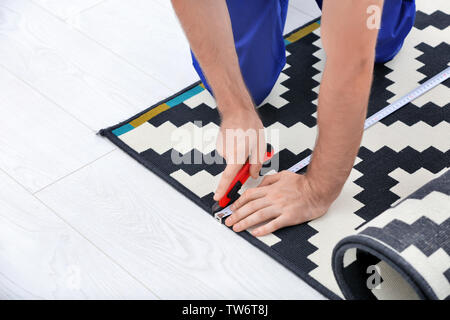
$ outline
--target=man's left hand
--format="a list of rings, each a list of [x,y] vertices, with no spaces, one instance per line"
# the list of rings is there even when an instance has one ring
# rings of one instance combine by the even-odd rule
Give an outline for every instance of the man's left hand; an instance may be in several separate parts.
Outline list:
[[[325,214],[334,199],[328,200],[317,191],[313,186],[306,175],[301,175],[287,171],[283,171],[273,175],[266,176],[258,187],[246,190],[238,200],[234,202],[231,208],[234,213],[224,222],[228,226],[233,226],[233,231],[238,232],[243,231],[251,227],[272,220],[252,231],[253,236],[262,236],[284,227],[298,224],[315,219]]]

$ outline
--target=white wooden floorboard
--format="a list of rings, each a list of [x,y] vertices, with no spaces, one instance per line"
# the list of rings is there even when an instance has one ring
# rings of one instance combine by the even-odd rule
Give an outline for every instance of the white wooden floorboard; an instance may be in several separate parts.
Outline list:
[[[159,0],[133,0],[125,2],[118,0],[107,0],[94,8],[83,13],[72,19],[74,26],[139,67],[172,88],[175,92],[197,81],[198,77],[192,67],[188,43],[180,27],[169,1]],[[287,33],[312,20],[312,16],[291,6],[290,6],[284,32]]]
[[[306,14],[313,18],[317,18],[317,17],[321,16],[321,11],[317,4],[318,3],[314,0],[289,0],[289,2],[290,6],[295,7],[297,10],[301,11]]]
[[[1,130],[0,141],[0,167],[30,191],[34,192],[91,162],[111,151],[114,147],[95,135],[95,133],[7,71],[0,67],[0,126]]]
[[[93,7],[97,5],[104,0],[31,0],[40,5],[62,19],[66,20],[71,18],[77,14],[85,10],[88,10]]]
[[[82,13],[72,20],[73,26],[105,46],[164,83],[172,89],[173,93],[186,87],[199,79],[192,67],[189,46],[169,1],[167,5],[154,0],[107,0],[95,7]]]
[[[155,298],[149,290],[164,298],[323,298],[318,293],[269,257],[219,224],[170,186],[118,150],[105,140],[94,135],[96,130],[123,120],[198,79],[191,66],[187,42],[175,18],[169,1],[67,0],[1,0],[0,6],[0,123],[2,130],[0,137],[0,299],[51,298]],[[310,20],[310,15],[296,8],[289,12],[286,33]],[[45,205],[31,194],[42,189],[37,195]]]
[[[302,6],[295,6],[291,4],[292,0],[290,0],[289,5],[286,24],[285,25],[284,34],[288,33],[307,23],[320,15],[320,9],[319,11],[319,15],[317,15],[317,10],[318,8],[314,0],[297,0],[293,3],[297,4],[299,1],[304,2],[304,5]],[[171,6],[171,1],[165,0],[152,0],[158,2],[166,6],[169,10],[173,10]],[[301,7],[302,11],[298,8]]]
[[[1,0],[0,5],[0,64],[29,84],[94,130],[114,124],[133,115],[173,93],[170,89],[105,48],[30,1],[26,0]],[[79,2],[66,0],[60,7]]]
[[[219,223],[174,189],[120,150],[114,152],[38,193],[37,197],[60,214],[68,222],[163,299],[172,298],[198,299],[213,298],[241,299],[246,298],[277,298],[281,299],[322,298],[319,294],[282,266]]]
[[[144,298],[153,300],[156,296],[94,246],[72,229],[49,209],[4,173],[0,170],[0,300],[5,299],[93,299],[98,298],[109,299]]]
[[[288,9],[287,17],[284,30],[284,34],[286,34],[309,22],[313,20],[314,19],[310,16],[292,6],[289,6]]]

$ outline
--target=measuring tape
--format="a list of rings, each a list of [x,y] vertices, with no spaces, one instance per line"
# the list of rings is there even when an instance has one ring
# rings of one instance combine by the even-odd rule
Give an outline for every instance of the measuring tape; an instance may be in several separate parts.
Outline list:
[[[379,111],[365,120],[364,126],[364,130],[369,128],[384,118],[421,96],[446,80],[450,77],[450,67],[446,68],[446,69],[427,81],[420,86],[388,106]],[[297,172],[306,167],[310,163],[312,154],[308,156],[288,169],[286,170],[292,172]],[[214,217],[221,223],[227,217],[233,213],[229,206],[224,209],[216,213]]]

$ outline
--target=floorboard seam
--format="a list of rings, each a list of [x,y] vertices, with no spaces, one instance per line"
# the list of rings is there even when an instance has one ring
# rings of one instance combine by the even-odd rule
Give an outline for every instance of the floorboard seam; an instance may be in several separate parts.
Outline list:
[[[158,295],[145,284],[141,281],[128,270],[120,264],[108,254],[104,251],[76,228],[60,215],[51,207],[45,203],[45,202],[35,195],[32,196],[52,212],[68,226],[75,232],[88,242],[95,248],[105,255],[111,262],[117,266],[132,278],[140,284],[151,293],[158,299],[161,300],[161,297]]]
[[[62,180],[74,174],[90,165],[103,158],[115,151],[119,149],[115,147],[113,149],[100,156],[76,169],[65,175],[57,179],[41,188],[36,191],[32,192],[28,191],[33,195],[37,195],[40,192],[52,186]]]
[[[77,32],[81,35],[98,45],[112,54],[128,65],[132,67],[147,76],[151,78],[168,89],[173,91],[174,88],[169,87],[166,83],[152,75],[147,72],[124,57],[120,55],[100,42],[90,36],[86,33],[81,30],[74,25],[69,23],[69,22],[56,15],[44,7],[43,7],[38,4],[34,4],[60,21],[69,26],[73,30]],[[193,79],[192,82],[198,81],[197,79]],[[72,17],[78,16],[78,14]]]
[[[157,298],[161,300],[162,298],[136,277],[129,271],[120,264],[108,254],[105,252],[76,228],[60,215],[51,207],[42,200],[35,194],[30,193],[30,191],[7,172],[4,169],[0,168],[0,171],[6,175],[16,183],[20,186],[40,203],[54,214],[58,218],[68,227],[77,234],[102,253],[107,258],[114,264],[122,270],[132,278],[140,284]],[[114,150],[108,153],[112,153]]]
[[[41,91],[41,90],[37,88],[32,84],[25,80],[7,67],[3,64],[0,63],[0,67],[10,74],[15,78],[21,82],[39,95],[43,97],[45,99],[50,103],[55,106],[62,111],[78,122],[84,127],[90,131],[95,133],[97,131],[96,130],[92,128],[78,118],[52,99]]]

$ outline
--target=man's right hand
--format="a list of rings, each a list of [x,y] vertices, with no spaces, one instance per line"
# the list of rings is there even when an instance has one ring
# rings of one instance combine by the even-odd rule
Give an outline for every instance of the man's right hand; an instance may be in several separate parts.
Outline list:
[[[253,177],[257,177],[263,161],[263,157],[266,147],[262,123],[254,107],[252,99],[242,77],[235,47],[230,18],[226,1],[192,0],[172,0],[173,6],[179,18],[190,44],[191,48],[200,64],[202,70],[214,94],[222,118],[222,122],[217,144],[217,149],[227,162],[227,167],[223,173],[214,197],[215,200],[221,200],[235,176],[250,156],[250,172]],[[227,132],[231,135],[237,132],[235,143],[227,142]]]
[[[217,149],[219,153],[226,161],[227,165],[222,175],[214,196],[214,200],[218,201],[224,196],[232,181],[248,159],[250,163],[250,174],[253,178],[257,178],[261,169],[266,149],[266,144],[264,134],[264,127],[253,105],[240,108],[233,108],[233,112],[222,114],[222,121],[220,131],[217,140]]]

